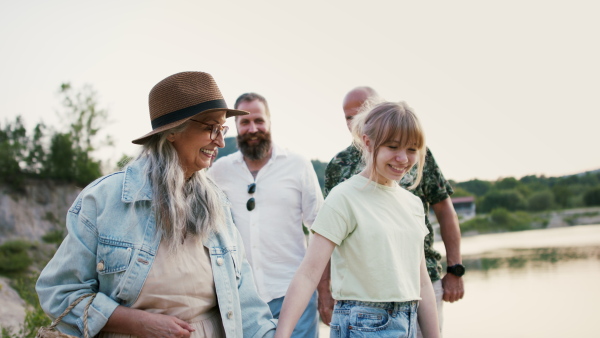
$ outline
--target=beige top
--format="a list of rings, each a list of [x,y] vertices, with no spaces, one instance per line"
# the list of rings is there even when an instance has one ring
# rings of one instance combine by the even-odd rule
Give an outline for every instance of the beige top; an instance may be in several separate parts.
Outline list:
[[[178,252],[174,255],[167,252],[167,245],[161,241],[155,260],[136,302],[131,307],[135,309],[141,309],[148,312],[174,316],[191,324],[197,330],[191,333],[192,338],[215,337],[225,337],[223,326],[218,308],[210,258],[208,251],[198,240],[187,238]],[[100,337],[105,338],[132,337],[128,335],[101,332]]]
[[[331,191],[311,228],[315,232],[337,244],[332,254],[331,263],[332,297],[337,300],[353,300],[373,302],[399,302],[420,300],[420,268],[424,255],[424,238],[429,231],[425,225],[423,205],[418,197],[394,183],[393,187],[378,184],[359,174],[338,185]]]

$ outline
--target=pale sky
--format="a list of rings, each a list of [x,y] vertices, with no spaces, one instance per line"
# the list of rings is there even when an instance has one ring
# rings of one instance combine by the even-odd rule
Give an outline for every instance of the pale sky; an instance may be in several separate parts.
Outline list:
[[[369,85],[390,101],[404,100],[416,111],[426,131],[427,142],[447,179],[462,181],[474,178],[490,180],[511,176],[519,178],[530,174],[556,176],[600,168],[598,128],[600,124],[600,3],[595,1],[378,1],[122,1],[0,1],[0,122],[11,121],[19,114],[24,116],[29,129],[42,120],[47,124],[59,125],[54,111],[60,107],[56,93],[61,82],[70,81],[75,88],[89,82],[99,93],[101,106],[108,108],[112,123],[106,129],[117,140],[116,147],[99,155],[114,162],[123,154],[135,154],[138,148],[129,142],[151,130],[146,96],[155,83],[174,73],[192,70],[213,74],[230,108],[239,94],[253,90],[267,97],[272,113],[273,141],[310,158],[326,162],[351,142],[340,107],[345,93],[356,86]],[[235,133],[233,118],[228,123]]]

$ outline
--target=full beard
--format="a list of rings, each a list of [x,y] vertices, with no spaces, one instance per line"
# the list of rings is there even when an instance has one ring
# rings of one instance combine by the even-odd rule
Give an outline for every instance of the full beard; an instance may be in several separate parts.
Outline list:
[[[264,132],[260,131],[252,134],[237,135],[237,145],[244,157],[254,161],[263,159],[268,154],[272,144],[271,140],[271,136],[270,132]],[[250,139],[255,137],[259,140],[258,144],[254,145],[250,145],[248,142]]]

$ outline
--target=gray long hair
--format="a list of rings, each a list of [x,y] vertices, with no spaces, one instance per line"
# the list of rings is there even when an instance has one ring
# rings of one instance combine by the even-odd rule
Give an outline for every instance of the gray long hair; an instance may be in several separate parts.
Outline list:
[[[182,125],[153,136],[144,144],[140,157],[147,157],[148,160],[144,172],[152,187],[153,194],[152,209],[155,214],[157,227],[162,233],[162,240],[168,241],[169,252],[175,253],[186,237],[192,235],[202,240],[219,229],[224,224],[225,218],[223,207],[223,194],[211,179],[207,177],[205,169],[195,172],[187,181],[182,169],[177,152],[167,138],[168,134],[182,132],[187,126],[189,122]]]

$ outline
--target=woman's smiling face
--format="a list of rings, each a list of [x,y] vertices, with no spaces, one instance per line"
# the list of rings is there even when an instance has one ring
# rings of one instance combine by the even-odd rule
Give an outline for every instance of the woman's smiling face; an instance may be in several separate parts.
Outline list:
[[[398,181],[408,172],[417,161],[418,153],[416,147],[401,147],[399,143],[400,142],[392,141],[384,144],[380,147],[377,156],[376,170],[380,178],[378,183],[389,185],[392,183],[387,181]],[[386,181],[385,183],[380,181]]]
[[[392,181],[399,181],[405,174],[409,172],[412,167],[418,160],[419,153],[417,147],[407,146],[402,146],[400,141],[392,140],[384,143],[379,146],[373,168],[377,176],[377,183],[389,186],[393,185]],[[364,141],[370,151],[373,151],[371,140],[364,134]]]
[[[226,120],[226,112],[224,111],[215,111],[199,115],[192,118],[203,123],[197,123],[189,121],[187,126],[183,131],[169,135],[166,139],[171,142],[177,153],[186,178],[189,178],[195,172],[209,167],[213,158],[217,152],[216,148],[225,146],[223,133],[219,132],[215,140],[211,140],[211,133],[213,129],[213,125],[223,125]]]

